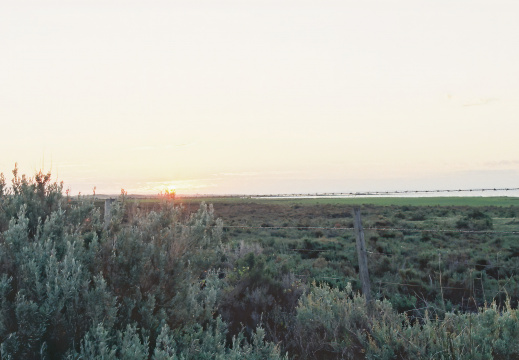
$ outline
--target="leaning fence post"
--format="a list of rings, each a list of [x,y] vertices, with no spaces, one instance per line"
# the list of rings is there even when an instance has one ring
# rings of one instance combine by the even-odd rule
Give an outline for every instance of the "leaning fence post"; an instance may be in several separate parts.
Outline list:
[[[362,285],[362,291],[366,299],[367,304],[371,302],[371,295],[370,284],[367,261],[367,257],[363,229],[361,221],[360,208],[356,207],[353,211],[354,219],[354,226],[356,237],[356,245],[358,257],[359,270],[359,274]]]
[[[112,205],[115,200],[116,199],[108,198],[110,199],[105,199],[104,210],[104,225],[105,229],[107,228],[111,220],[112,214]]]

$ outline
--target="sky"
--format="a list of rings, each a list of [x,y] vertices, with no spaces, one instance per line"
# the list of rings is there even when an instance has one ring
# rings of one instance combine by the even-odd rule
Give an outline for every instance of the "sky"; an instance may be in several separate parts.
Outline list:
[[[160,1],[70,0],[0,1],[0,171],[9,179],[16,162],[21,172],[31,176],[38,170],[49,171],[73,193],[118,194],[123,187],[129,194],[154,194],[173,188],[179,193],[220,194],[249,194],[407,190],[519,186],[519,21],[519,2],[495,0],[368,0],[364,1],[298,0],[212,0]]]

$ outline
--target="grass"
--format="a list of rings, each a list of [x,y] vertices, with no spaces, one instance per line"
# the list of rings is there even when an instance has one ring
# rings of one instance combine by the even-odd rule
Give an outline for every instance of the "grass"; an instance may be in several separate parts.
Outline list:
[[[263,200],[266,201],[283,201],[297,203],[304,205],[305,204],[319,205],[323,204],[342,205],[366,205],[389,206],[502,206],[519,205],[519,198],[501,197],[366,197],[360,198],[336,198],[298,199]]]
[[[201,198],[189,197],[180,197],[177,201],[186,204],[203,202],[216,204],[219,203],[229,203],[242,204],[246,203],[269,204],[298,205],[365,205],[388,206],[498,206],[502,207],[511,206],[519,206],[519,198],[515,197],[362,197],[340,198],[310,198],[288,199],[261,198],[239,197],[205,197]],[[156,198],[138,199],[139,202],[148,203],[154,203],[160,201]]]
[[[352,211],[353,206],[361,206],[370,274],[377,299],[390,298],[399,312],[428,307],[430,303],[442,309],[444,298],[450,308],[462,311],[474,311],[476,307],[495,300],[502,305],[506,294],[512,299],[513,307],[519,303],[519,281],[515,273],[519,267],[518,234],[486,233],[460,233],[456,230],[519,231],[519,198],[509,197],[404,197],[292,198],[211,197],[199,198],[177,197],[174,203],[183,205],[187,214],[197,211],[201,202],[213,204],[216,216],[228,227],[224,229],[224,243],[234,250],[249,246],[260,248],[266,264],[274,272],[289,271],[306,283],[324,281],[341,289],[350,281],[355,291],[360,290],[354,232],[349,229],[353,226]],[[156,198],[134,199],[138,208],[145,211],[159,208],[160,199]],[[440,290],[438,269],[441,264],[443,293]],[[408,230],[373,230],[368,228],[391,228]],[[454,230],[447,232],[422,231],[435,229]]]

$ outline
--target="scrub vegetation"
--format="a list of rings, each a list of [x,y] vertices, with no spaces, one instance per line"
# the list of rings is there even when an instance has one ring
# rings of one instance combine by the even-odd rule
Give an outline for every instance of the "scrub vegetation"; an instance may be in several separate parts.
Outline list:
[[[217,199],[212,206],[198,200],[132,201],[123,192],[112,208],[110,221],[105,224],[102,203],[93,197],[63,195],[63,185],[52,181],[50,174],[39,173],[30,179],[15,172],[11,186],[0,176],[0,359],[444,359],[510,359],[519,357],[518,287],[516,273],[519,268],[518,221],[519,208],[513,204],[500,206],[383,204],[364,204],[362,208],[373,300],[368,304],[360,292],[351,203],[319,200],[279,200]]]

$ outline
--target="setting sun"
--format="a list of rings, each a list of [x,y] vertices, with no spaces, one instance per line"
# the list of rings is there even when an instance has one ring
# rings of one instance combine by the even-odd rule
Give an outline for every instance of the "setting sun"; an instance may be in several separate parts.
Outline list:
[[[158,188],[159,192],[168,195],[172,194],[176,194],[177,190],[177,186],[175,184],[171,183],[168,182],[168,183],[161,184]]]

